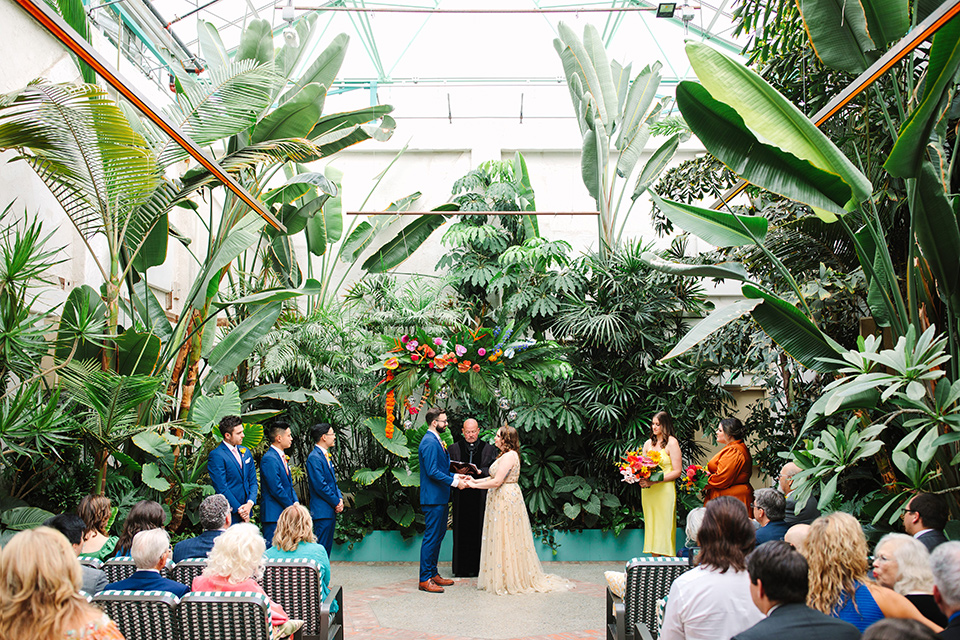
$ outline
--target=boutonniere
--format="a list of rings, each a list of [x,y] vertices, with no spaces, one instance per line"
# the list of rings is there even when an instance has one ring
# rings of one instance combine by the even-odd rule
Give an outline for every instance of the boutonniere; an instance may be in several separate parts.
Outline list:
[[[241,454],[246,454],[247,450],[243,447],[239,447],[238,449]]]
[[[288,462],[290,461],[291,457],[290,455],[285,454],[284,457]]]

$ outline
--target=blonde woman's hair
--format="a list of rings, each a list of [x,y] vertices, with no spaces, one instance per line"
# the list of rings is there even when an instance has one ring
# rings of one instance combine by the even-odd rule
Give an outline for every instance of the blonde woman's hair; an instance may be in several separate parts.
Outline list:
[[[259,580],[263,573],[263,555],[266,548],[266,544],[257,527],[249,523],[241,523],[230,527],[216,538],[207,560],[207,567],[202,574],[225,577],[230,584],[238,584],[252,578]]]
[[[807,598],[807,605],[828,615],[842,602],[843,597],[853,597],[857,583],[865,579],[868,568],[868,548],[865,536],[859,522],[851,515],[839,511],[819,517],[812,523],[805,542],[803,554],[807,559],[809,567],[809,590]]]
[[[891,533],[882,537],[875,547],[875,555],[879,555],[882,547],[889,547],[892,557],[897,561],[898,571],[896,581],[893,586],[893,590],[902,595],[920,592],[930,594],[934,583],[930,562],[930,554],[926,547],[923,543],[909,535],[898,533]]]
[[[276,547],[284,551],[291,552],[296,550],[300,542],[317,542],[313,530],[313,522],[309,512],[303,505],[295,504],[286,508],[279,517],[272,543]]]
[[[90,617],[94,610],[79,593],[82,583],[81,566],[71,545],[63,534],[49,527],[40,527],[35,529],[22,531],[14,536],[0,552],[0,637],[11,640],[22,640],[38,638],[65,638],[69,631],[80,628]]]

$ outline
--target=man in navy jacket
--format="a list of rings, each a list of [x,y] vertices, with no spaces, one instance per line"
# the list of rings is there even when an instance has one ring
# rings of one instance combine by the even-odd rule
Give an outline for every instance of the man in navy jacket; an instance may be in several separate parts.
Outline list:
[[[171,593],[179,598],[189,592],[189,588],[185,585],[163,577],[160,573],[170,557],[171,552],[169,538],[165,530],[160,528],[138,532],[134,537],[131,547],[131,553],[138,570],[129,578],[106,585],[105,590],[120,590],[163,591]]]
[[[219,427],[224,441],[208,454],[207,469],[213,486],[216,492],[225,496],[230,502],[232,523],[249,522],[252,509],[257,499],[258,488],[256,467],[250,450],[242,445],[244,430],[240,416],[226,416],[221,421]]]
[[[263,534],[268,548],[272,547],[272,540],[278,519],[283,510],[294,504],[298,504],[298,500],[293,488],[291,474],[285,450],[292,446],[292,434],[288,424],[278,421],[269,426],[266,431],[266,436],[271,445],[262,456],[260,469],[263,500],[262,520],[263,524]]]
[[[319,423],[310,430],[315,447],[307,457],[306,468],[310,494],[309,508],[313,521],[314,533],[318,542],[326,549],[328,557],[331,557],[336,514],[342,512],[344,507],[342,495],[337,485],[330,449],[335,443],[336,434],[332,425],[325,423]]]
[[[201,503],[199,509],[199,517],[200,523],[204,530],[199,536],[182,540],[173,547],[173,560],[176,564],[185,559],[198,558],[207,558],[217,537],[232,524],[231,507],[226,497],[221,494],[215,494],[205,498]]]
[[[450,458],[439,434],[447,430],[447,416],[443,410],[435,407],[428,410],[425,415],[425,420],[429,426],[421,441],[418,449],[420,473],[420,500],[425,519],[425,530],[421,547],[420,561],[419,590],[434,593],[443,593],[443,586],[452,585],[455,581],[440,577],[437,567],[440,548],[446,528],[451,487],[466,488],[466,483],[461,477],[450,472]]]

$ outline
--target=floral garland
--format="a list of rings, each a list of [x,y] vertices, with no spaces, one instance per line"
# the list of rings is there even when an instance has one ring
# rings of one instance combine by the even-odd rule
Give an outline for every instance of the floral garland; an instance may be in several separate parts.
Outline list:
[[[387,437],[393,438],[396,415],[396,393],[401,384],[408,394],[419,387],[423,389],[419,402],[414,404],[408,396],[403,401],[411,417],[417,415],[431,393],[441,400],[447,397],[448,388],[467,383],[467,376],[480,374],[484,379],[501,375],[516,354],[536,345],[534,340],[509,341],[513,331],[513,327],[488,329],[482,327],[472,331],[464,329],[446,338],[430,335],[420,328],[413,334],[395,338],[385,337],[390,350],[384,356],[379,366],[387,371],[382,383],[388,390],[386,395]]]

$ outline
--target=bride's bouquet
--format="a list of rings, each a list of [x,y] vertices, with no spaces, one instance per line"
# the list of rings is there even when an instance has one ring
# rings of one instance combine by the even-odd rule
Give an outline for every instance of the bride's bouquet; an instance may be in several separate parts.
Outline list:
[[[651,450],[645,453],[640,450],[626,452],[618,466],[622,475],[622,481],[628,483],[637,483],[641,478],[656,482],[663,480],[664,475],[661,467],[661,452],[657,450]]]

